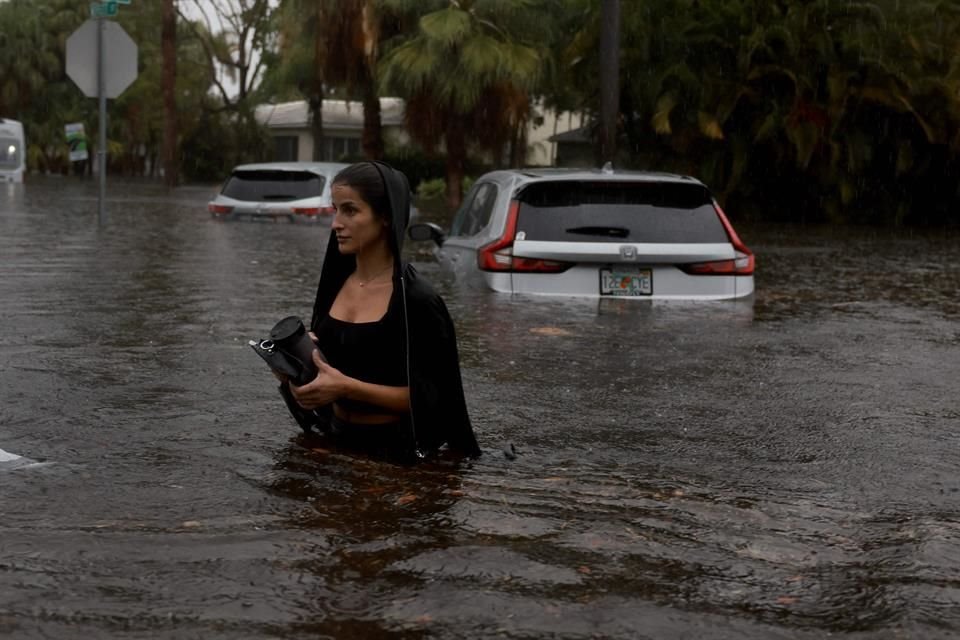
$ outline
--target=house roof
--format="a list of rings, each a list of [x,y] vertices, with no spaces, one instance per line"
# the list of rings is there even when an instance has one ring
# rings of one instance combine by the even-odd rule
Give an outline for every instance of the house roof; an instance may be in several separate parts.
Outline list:
[[[581,127],[553,135],[548,138],[548,141],[560,143],[560,142],[569,143],[591,143],[592,141],[591,132],[589,127]]]
[[[305,128],[309,126],[309,113],[306,100],[291,102],[261,105],[256,108],[257,121],[271,128]],[[323,100],[322,111],[323,127],[330,130],[357,129],[362,128],[363,118],[363,107],[361,101]],[[381,112],[381,121],[384,126],[403,126],[404,102],[399,98],[386,97],[380,98]]]

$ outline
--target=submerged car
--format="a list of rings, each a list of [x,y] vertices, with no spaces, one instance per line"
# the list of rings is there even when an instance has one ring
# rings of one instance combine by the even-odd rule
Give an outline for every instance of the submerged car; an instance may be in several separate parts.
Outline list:
[[[331,198],[330,186],[335,174],[350,165],[342,163],[316,162],[270,162],[236,166],[224,183],[219,194],[208,205],[208,210],[214,218],[223,219],[249,218],[254,219],[281,219],[310,222],[329,221],[335,212]]]
[[[0,182],[9,182],[18,183],[23,182],[24,174],[26,169],[25,156],[25,143],[23,126],[21,122],[0,117]]]
[[[434,240],[437,261],[462,277],[478,280],[493,291],[522,294],[650,299],[713,300],[741,298],[753,294],[755,256],[739,237],[706,185],[694,178],[672,174],[613,170],[609,165],[597,170],[508,170],[489,172],[477,179],[454,218],[448,233],[433,223],[412,224],[408,235],[415,240]]]

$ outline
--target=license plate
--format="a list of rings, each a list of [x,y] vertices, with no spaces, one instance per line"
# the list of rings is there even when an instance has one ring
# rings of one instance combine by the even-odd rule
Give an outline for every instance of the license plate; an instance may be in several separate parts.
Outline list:
[[[652,295],[652,270],[648,268],[643,268],[628,266],[620,266],[613,268],[604,268],[600,270],[600,294],[606,296],[614,296],[631,297]]]

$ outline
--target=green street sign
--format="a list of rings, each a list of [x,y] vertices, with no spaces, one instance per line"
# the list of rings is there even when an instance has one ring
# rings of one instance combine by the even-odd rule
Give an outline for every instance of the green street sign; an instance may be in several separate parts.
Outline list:
[[[91,16],[95,18],[104,17],[115,17],[118,13],[118,0],[109,0],[106,2],[91,3],[90,8]]]
[[[117,5],[118,4],[127,5],[131,4],[132,0],[116,0]]]

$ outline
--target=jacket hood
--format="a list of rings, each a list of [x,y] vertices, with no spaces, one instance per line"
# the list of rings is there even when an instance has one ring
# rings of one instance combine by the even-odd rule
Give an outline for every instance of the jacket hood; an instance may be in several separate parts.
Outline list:
[[[411,194],[409,182],[404,174],[383,162],[371,161],[381,174],[383,178],[391,211],[391,227],[393,231],[391,238],[396,261],[399,263],[407,228],[410,222]]]

